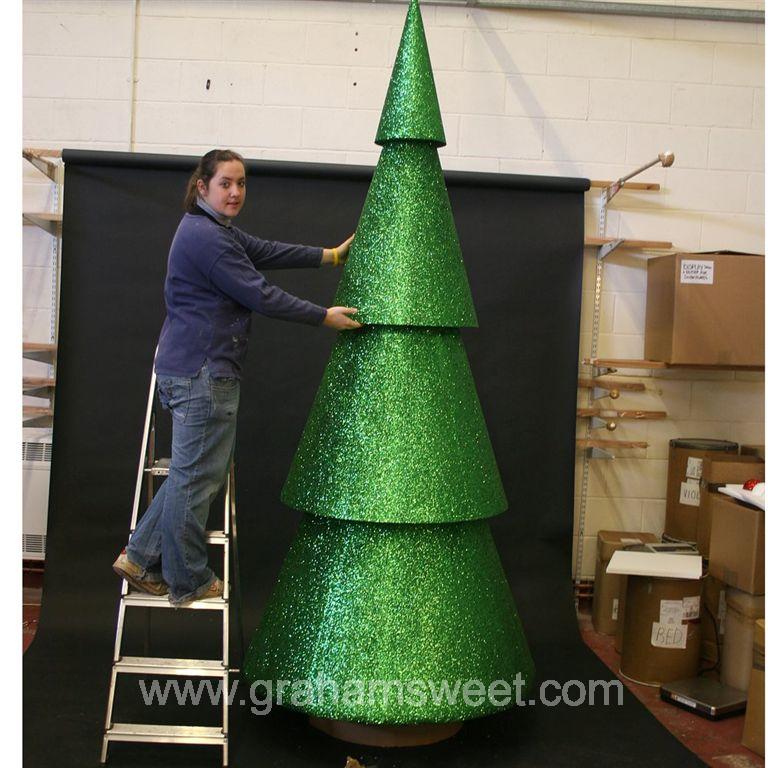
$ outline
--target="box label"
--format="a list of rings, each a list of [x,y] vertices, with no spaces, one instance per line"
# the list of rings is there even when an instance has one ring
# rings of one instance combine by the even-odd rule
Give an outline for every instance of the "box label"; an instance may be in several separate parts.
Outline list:
[[[684,616],[684,605],[682,600],[660,600],[659,624],[681,624]]]
[[[680,504],[685,505],[699,507],[700,505],[700,485],[698,481],[685,480],[687,481],[681,483],[679,502]]]
[[[612,612],[611,616],[612,620],[618,620],[619,600],[618,598],[613,598],[612,605]]]
[[[703,472],[703,459],[696,457],[689,457],[687,460],[686,477],[691,479],[700,480]]]
[[[691,620],[698,619],[700,615],[700,596],[684,597],[682,601],[683,609],[683,620]]]
[[[658,622],[654,622],[652,626],[651,641],[651,645],[655,647],[673,649],[685,649],[687,642],[687,625],[681,624],[666,624]]]
[[[707,284],[712,285],[714,282],[714,261],[706,260],[681,259],[680,284]]]

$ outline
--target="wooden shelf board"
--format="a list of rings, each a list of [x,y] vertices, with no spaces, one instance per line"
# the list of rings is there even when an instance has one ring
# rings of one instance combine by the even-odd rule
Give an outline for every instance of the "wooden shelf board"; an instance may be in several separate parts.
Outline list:
[[[646,387],[644,383],[640,382],[626,382],[621,380],[611,379],[593,378],[595,379],[578,379],[578,387],[589,389],[597,387],[608,390],[613,389],[627,391],[645,391]]]
[[[654,411],[623,409],[583,408],[579,408],[577,411],[577,417],[596,417],[604,419],[621,419],[644,420],[660,420],[667,418],[667,413],[662,411]]]
[[[51,378],[37,377],[23,377],[23,388],[38,387],[55,387],[55,380]]]
[[[628,248],[652,250],[669,250],[673,248],[673,244],[668,241],[637,240],[633,239],[625,239],[619,248]],[[585,247],[598,247],[613,242],[616,238],[604,238],[587,236],[584,240]]]
[[[22,348],[22,356],[27,359],[34,360],[40,362],[50,362],[55,358],[57,349],[56,344],[49,344],[29,342],[24,342]]]
[[[23,406],[23,416],[26,418],[49,416],[53,416],[53,411],[50,407],[32,406]]]
[[[35,217],[40,219],[44,221],[61,222],[63,218],[62,214],[47,212],[24,212],[22,217]]]
[[[660,191],[660,184],[647,182],[626,182],[621,188],[625,190],[654,191]],[[590,188],[607,188],[616,182],[601,180],[590,180]]]
[[[23,154],[28,154],[39,157],[49,157],[58,158],[62,156],[62,150],[60,149],[37,148],[29,147],[24,147],[22,150]]]
[[[615,449],[625,448],[632,449],[644,449],[648,447],[648,443],[641,441],[604,440],[599,439],[577,439],[576,442],[578,448],[592,448]]]
[[[583,364],[606,368],[630,368],[647,369],[670,370],[683,370],[687,369],[696,370],[717,370],[740,371],[756,371],[758,372],[766,370],[764,366],[741,366],[719,365],[672,365],[659,361],[641,360],[619,359],[588,358],[583,360]]]

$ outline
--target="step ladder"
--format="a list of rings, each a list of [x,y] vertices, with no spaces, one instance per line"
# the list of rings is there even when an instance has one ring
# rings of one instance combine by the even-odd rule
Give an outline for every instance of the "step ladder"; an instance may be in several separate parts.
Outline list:
[[[230,667],[230,564],[235,593],[239,601],[240,591],[237,545],[234,461],[230,466],[225,485],[223,530],[207,531],[207,544],[223,547],[223,597],[195,601],[179,610],[216,611],[222,615],[222,659],[197,659],[124,656],[121,651],[127,608],[173,609],[167,598],[129,590],[129,584],[123,579],[118,611],[113,659],[100,763],[106,763],[110,742],[130,742],[213,745],[222,747],[222,766],[228,766],[228,739],[229,735],[228,704],[231,674],[237,674],[240,670]],[[112,721],[118,674],[166,676],[222,679],[222,727],[123,723]],[[136,526],[143,482],[147,481],[147,501],[151,502],[154,495],[155,481],[169,474],[170,459],[155,459],[155,400],[156,374],[152,372],[130,527],[131,536]],[[244,645],[240,607],[238,602],[239,641],[242,659]]]

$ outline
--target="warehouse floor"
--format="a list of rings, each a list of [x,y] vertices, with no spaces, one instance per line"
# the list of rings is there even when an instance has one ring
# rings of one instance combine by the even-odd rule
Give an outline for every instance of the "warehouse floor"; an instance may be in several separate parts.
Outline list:
[[[619,674],[620,656],[613,646],[614,637],[596,632],[593,627],[590,613],[578,613],[580,631],[584,641],[624,684],[675,737],[710,766],[714,768],[762,768],[765,764],[764,758],[742,746],[741,740],[745,716],[732,717],[714,722],[690,713],[666,702],[661,701],[657,688],[628,681]]]
[[[727,718],[718,722],[709,721],[661,701],[656,688],[640,685],[621,678],[624,684],[676,738],[713,768],[764,768],[765,760],[741,745],[741,737],[744,721],[744,716]],[[25,570],[23,576],[23,647],[25,652],[33,640],[37,629],[42,593],[42,572],[32,572]],[[618,676],[620,655],[614,649],[612,637],[594,632],[590,613],[580,613],[578,617],[581,634],[585,642],[603,662]]]

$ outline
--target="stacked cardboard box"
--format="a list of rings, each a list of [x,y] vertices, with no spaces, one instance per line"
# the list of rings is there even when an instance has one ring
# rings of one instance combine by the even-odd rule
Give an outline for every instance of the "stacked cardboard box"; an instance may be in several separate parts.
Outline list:
[[[722,648],[721,669],[720,679],[723,684],[744,691],[748,689],[753,658],[753,650],[757,620],[763,619],[765,614],[765,602],[764,595],[751,595],[729,586],[726,591],[726,601],[727,605],[724,640]]]
[[[711,532],[711,502],[713,495],[719,495],[717,489],[725,484],[742,483],[750,479],[765,480],[765,464],[758,456],[737,455],[738,444],[724,441],[712,441],[700,439],[676,439],[670,441],[665,528],[665,536],[671,539],[695,542],[702,556],[708,557]]]
[[[721,683],[747,690],[752,662],[752,648],[756,620],[764,617],[765,571],[764,562],[764,541],[765,511],[719,493],[712,494],[711,505],[712,520],[709,568],[710,574],[728,585],[726,599],[727,607],[721,665]]]
[[[739,502],[723,494],[712,494],[711,503],[711,528],[709,570],[711,574],[730,586],[752,595],[765,595],[764,535],[765,523],[765,511],[761,509]]]
[[[609,635],[616,635],[621,608],[620,604],[622,589],[626,584],[626,577],[605,573],[608,563],[615,552],[634,545],[658,541],[658,537],[652,533],[602,530],[597,533],[597,548],[593,605],[593,624],[596,631]]]
[[[761,755],[765,754],[765,655],[765,623],[763,619],[756,622],[754,645],[753,662],[748,692],[748,700],[742,742],[745,746]]]

